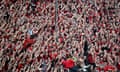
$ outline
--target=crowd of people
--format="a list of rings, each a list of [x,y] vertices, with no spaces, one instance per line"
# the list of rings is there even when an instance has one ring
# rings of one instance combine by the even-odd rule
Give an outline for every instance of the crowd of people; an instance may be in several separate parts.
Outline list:
[[[0,0],[0,55],[0,72],[109,72],[107,71],[116,72],[120,72],[120,1],[118,0],[58,0],[56,3],[56,0]],[[57,6],[56,8],[56,4],[57,2]]]

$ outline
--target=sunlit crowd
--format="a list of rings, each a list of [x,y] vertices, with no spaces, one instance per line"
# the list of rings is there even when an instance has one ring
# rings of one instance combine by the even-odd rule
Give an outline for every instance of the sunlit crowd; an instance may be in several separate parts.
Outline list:
[[[0,72],[120,72],[120,1],[118,0],[0,0]]]

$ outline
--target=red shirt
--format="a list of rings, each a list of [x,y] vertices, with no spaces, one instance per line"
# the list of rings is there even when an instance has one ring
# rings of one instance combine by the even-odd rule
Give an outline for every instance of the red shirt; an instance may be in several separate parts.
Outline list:
[[[66,60],[65,60],[61,63],[63,64],[65,68],[70,68],[74,67],[74,61],[72,59],[68,59]]]
[[[23,64],[19,64],[18,66],[18,70],[20,70],[23,66]]]
[[[34,42],[34,40],[32,39],[26,39],[23,44],[23,47],[26,48],[28,44],[33,44]]]
[[[90,55],[89,53],[88,58],[89,63],[94,63],[94,60],[91,54]]]
[[[114,67],[110,65],[106,65],[104,68],[104,71],[106,72],[110,70],[115,70],[115,68]]]
[[[50,54],[50,58],[51,60],[56,58],[58,55],[57,53],[53,53],[55,54]]]

